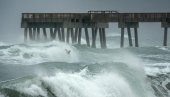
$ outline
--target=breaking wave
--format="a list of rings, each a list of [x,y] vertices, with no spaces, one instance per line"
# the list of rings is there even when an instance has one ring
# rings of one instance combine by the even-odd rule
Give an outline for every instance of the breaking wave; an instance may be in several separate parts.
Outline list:
[[[51,62],[55,61],[62,62],[78,62],[78,51],[72,46],[62,43],[55,41],[51,42],[45,43],[39,43],[25,44],[15,45],[7,46],[4,50],[4,47],[0,47],[0,61],[1,63],[14,64],[19,64],[28,65],[41,63],[46,62]],[[71,50],[72,52],[68,57],[68,55],[65,50],[66,49]]]

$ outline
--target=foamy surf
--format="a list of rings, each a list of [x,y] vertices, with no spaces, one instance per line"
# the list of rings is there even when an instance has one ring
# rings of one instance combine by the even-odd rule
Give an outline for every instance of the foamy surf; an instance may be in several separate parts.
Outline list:
[[[75,44],[71,45],[55,41],[50,42],[40,43],[33,42],[24,44],[10,45],[0,47],[0,81],[1,79],[0,88],[0,95],[6,97],[20,97],[18,96],[27,97],[124,97],[128,95],[130,97],[169,97],[168,87],[169,79],[170,79],[168,75],[169,71],[169,51],[160,49],[159,47],[153,47],[114,49],[94,49],[79,45]],[[71,50],[70,55],[66,53],[65,49]]]
[[[1,54],[0,61],[1,63],[14,64],[32,65],[35,64],[46,62],[71,62],[77,62],[79,61],[78,56],[78,52],[75,47],[72,46],[67,44],[62,43],[55,41],[47,43],[34,43],[30,44],[16,45],[11,46],[4,50],[5,49],[0,49],[0,56]],[[67,49],[71,51],[72,52],[68,55],[65,50],[66,49]]]
[[[141,79],[143,79],[144,78],[139,78],[137,74],[132,74],[132,72],[130,71],[126,73],[126,74],[115,71],[108,71],[107,68],[101,68],[101,70],[98,69],[96,73],[91,69],[93,68],[101,65],[89,65],[77,72],[67,72],[59,71],[51,75],[47,75],[41,74],[34,77],[31,77],[21,78],[14,81],[8,82],[3,85],[1,85],[1,92],[8,96],[9,95],[13,95],[10,93],[16,93],[16,95],[21,95],[31,97],[40,97],[38,96],[47,97],[124,97],[128,95],[130,96],[128,97],[150,97],[151,95],[145,90],[144,83]],[[127,67],[125,66],[124,70],[126,70],[123,72],[126,72]],[[113,68],[111,64],[109,68]],[[153,94],[152,97],[154,97]],[[12,91],[14,92],[9,92]]]

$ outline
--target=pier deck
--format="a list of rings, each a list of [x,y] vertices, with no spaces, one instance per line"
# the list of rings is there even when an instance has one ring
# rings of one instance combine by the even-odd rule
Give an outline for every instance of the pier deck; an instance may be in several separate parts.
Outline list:
[[[129,41],[129,46],[133,46],[132,41],[131,32],[131,28],[135,29],[134,30],[135,42],[135,47],[139,47],[138,40],[138,34],[139,22],[160,22],[162,27],[164,28],[164,36],[163,45],[167,47],[167,35],[168,29],[170,26],[170,13],[120,13],[116,11],[89,11],[86,13],[22,13],[22,15],[21,28],[25,28],[24,33],[25,40],[28,40],[28,32],[30,40],[39,40],[40,38],[40,28],[42,28],[44,38],[47,38],[47,34],[46,29],[49,28],[50,30],[50,38],[53,39],[57,38],[56,35],[58,35],[58,39],[61,41],[69,43],[70,37],[72,41],[72,43],[81,43],[81,37],[82,29],[84,29],[87,45],[92,47],[95,48],[96,46],[96,39],[98,31],[99,33],[101,45],[101,48],[106,48],[106,35],[105,29],[109,27],[109,23],[113,22],[117,22],[118,23],[118,27],[121,28],[120,46],[123,47],[124,45],[124,31],[126,27],[128,35]],[[89,36],[89,29],[91,29],[92,37],[92,42],[90,46]],[[64,30],[67,29],[67,31]]]

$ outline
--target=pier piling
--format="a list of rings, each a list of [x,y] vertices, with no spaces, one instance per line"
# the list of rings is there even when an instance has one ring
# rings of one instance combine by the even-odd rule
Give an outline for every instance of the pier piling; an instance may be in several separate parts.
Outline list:
[[[58,29],[58,37],[59,41],[62,41],[62,37],[61,30],[58,26],[57,31]]]
[[[131,31],[130,27],[127,27],[128,37],[129,42],[129,46],[132,47],[133,45],[132,40]]]
[[[73,41],[77,42],[78,36],[78,30],[79,32],[78,28],[75,28],[75,35],[74,39],[76,40]]]
[[[66,42],[69,43],[70,37],[70,28],[67,28],[67,33]]]
[[[91,47],[94,48],[96,48],[96,39],[97,31],[96,33],[97,29],[96,31],[97,28],[92,28],[92,43]]]
[[[37,28],[37,40],[40,40],[40,28]]]
[[[138,32],[137,28],[134,28],[134,32],[135,40],[135,47],[139,47],[138,40]]]
[[[32,28],[29,28],[29,36],[30,40],[33,40],[33,38],[32,35],[33,37],[32,32]]]
[[[107,49],[106,40],[105,28],[102,28],[102,32],[103,40],[103,46],[104,50],[106,47]]]
[[[50,39],[53,40],[54,40],[53,32],[53,28],[50,28]]]
[[[62,40],[62,42],[65,42],[65,32],[64,28],[61,28]]]
[[[86,42],[88,47],[90,47],[90,43],[89,39],[88,28],[84,28],[85,32]]]
[[[81,40],[82,28],[79,28],[78,37],[78,44],[81,44]]]
[[[104,47],[103,43],[104,45],[103,41],[103,37],[102,28],[99,28],[99,31],[100,43],[102,49]]]
[[[43,34],[46,41],[47,39],[47,37],[46,28],[43,28]]]
[[[33,39],[34,41],[36,37],[35,38],[36,34],[36,28],[34,26],[33,31],[33,37],[32,35]]]
[[[72,43],[75,43],[74,38],[74,30],[75,29],[71,28],[71,37]]]
[[[53,40],[55,40],[56,39],[57,29],[55,26],[53,33]]]
[[[24,41],[26,42],[27,41],[28,29],[29,28],[25,28],[24,31]]]
[[[121,38],[120,43],[121,41],[120,45],[121,43],[120,47],[123,48],[124,46],[124,28],[121,28]]]
[[[163,46],[167,46],[167,41],[168,29],[166,26],[164,29],[164,39]]]

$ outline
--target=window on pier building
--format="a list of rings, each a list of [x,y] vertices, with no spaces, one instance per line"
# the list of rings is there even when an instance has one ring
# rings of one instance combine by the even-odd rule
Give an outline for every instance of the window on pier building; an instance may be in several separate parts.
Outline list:
[[[71,22],[75,22],[75,19],[71,19]]]
[[[29,18],[33,18],[33,14],[29,14],[28,17]]]
[[[71,19],[71,22],[76,22],[77,23],[81,21],[78,19]]]
[[[75,22],[79,22],[79,18],[78,20],[77,18]]]
[[[23,18],[28,18],[28,14],[23,14]]]
[[[39,18],[39,14],[35,14],[35,16],[34,14],[35,18]]]

